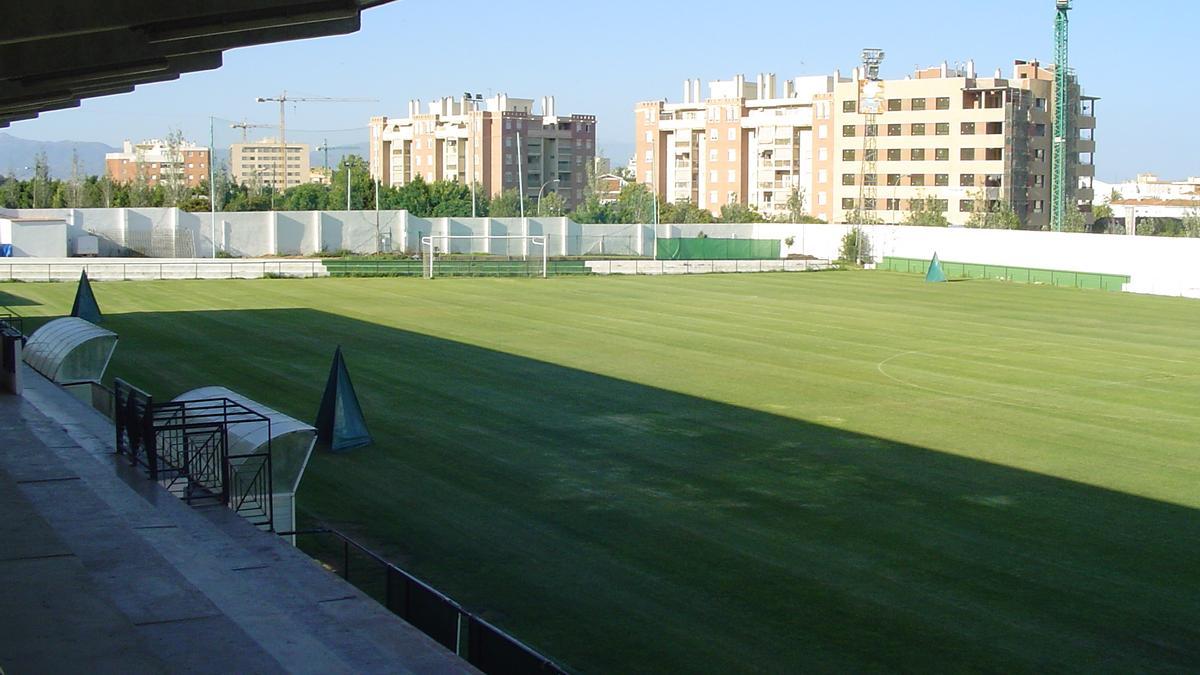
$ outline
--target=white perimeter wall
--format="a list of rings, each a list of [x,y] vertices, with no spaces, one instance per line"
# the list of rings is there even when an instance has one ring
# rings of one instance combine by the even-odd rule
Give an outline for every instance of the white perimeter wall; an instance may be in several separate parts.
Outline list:
[[[217,249],[237,256],[302,255],[343,250],[364,254],[386,251],[418,251],[421,237],[433,236],[438,250],[512,255],[539,254],[527,241],[486,240],[482,236],[547,236],[550,256],[652,256],[656,237],[696,237],[702,232],[711,237],[794,240],[781,248],[783,255],[805,254],[824,259],[837,258],[842,237],[852,226],[819,224],[751,224],[625,225],[577,224],[565,218],[416,218],[403,211],[353,211],[217,213],[215,223],[209,213],[190,213],[172,209],[45,209],[13,211],[13,215],[64,218],[69,240],[89,233],[101,237],[101,256],[121,255],[140,242],[186,242],[176,249],[203,259]],[[1200,297],[1200,239],[873,225],[864,227],[876,259],[886,256],[929,258],[936,252],[943,260],[1123,275],[1132,277],[1126,291]],[[447,235],[482,237],[478,240],[435,240]]]

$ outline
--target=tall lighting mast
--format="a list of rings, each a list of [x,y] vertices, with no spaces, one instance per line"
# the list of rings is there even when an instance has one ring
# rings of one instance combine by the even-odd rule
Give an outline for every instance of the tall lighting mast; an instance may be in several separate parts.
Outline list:
[[[1069,26],[1068,12],[1071,8],[1071,0],[1056,0],[1055,33],[1055,100],[1052,157],[1051,198],[1051,231],[1063,231],[1066,221],[1068,204],[1070,193],[1067,183],[1067,161],[1068,141],[1070,133],[1069,59],[1068,48]]]

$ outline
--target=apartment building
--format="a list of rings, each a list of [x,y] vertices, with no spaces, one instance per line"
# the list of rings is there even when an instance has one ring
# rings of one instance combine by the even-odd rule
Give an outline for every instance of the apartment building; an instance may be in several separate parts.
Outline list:
[[[594,115],[556,115],[554,97],[543,97],[537,110],[534,100],[500,95],[485,99],[481,96],[447,97],[429,103],[424,113],[420,101],[410,101],[407,118],[372,117],[370,121],[370,169],[372,176],[387,185],[401,186],[420,176],[428,182],[439,180],[478,184],[487,195],[495,196],[507,190],[523,188],[526,197],[536,198],[556,191],[570,209],[583,198],[588,167],[593,164],[596,151],[596,120]]]
[[[783,214],[793,190],[805,195],[813,195],[814,139],[814,105],[819,95],[832,90],[834,76],[801,77],[785,81],[781,96],[775,74],[761,74],[753,84],[740,75],[730,80],[709,82],[709,98],[701,99],[700,80],[684,81],[682,102],[648,101],[636,105],[636,178],[672,203],[687,201],[718,214],[726,204],[751,204],[768,216]]]
[[[142,178],[150,185],[162,184],[175,179],[182,180],[189,188],[198,186],[209,177],[210,149],[184,141],[174,145],[158,138],[134,143],[125,139],[122,151],[105,155],[106,173],[113,182],[126,183]]]
[[[285,149],[276,138],[265,138],[253,143],[238,143],[231,146],[231,172],[235,181],[240,184],[245,185],[269,187],[278,190],[285,190],[311,181],[310,146],[304,143],[287,143]]]
[[[952,224],[964,224],[975,209],[1006,202],[1029,228],[1048,227],[1053,131],[1054,68],[1017,60],[1011,77],[978,78],[972,63],[923,69],[902,80],[870,80],[857,67],[848,78],[836,72],[831,76],[802,77],[786,81],[781,94],[774,74],[762,74],[752,84],[743,77],[709,83],[709,96],[702,99],[698,79],[685,82],[682,103],[644,102],[635,105],[637,179],[671,202],[687,200],[716,214],[728,203],[751,205],[768,217],[785,216],[792,193],[803,195],[804,211],[832,223],[860,217],[902,223],[915,200],[935,199]],[[1089,214],[1094,172],[1095,97],[1084,96],[1076,83],[1069,94],[1073,112],[1068,147],[1068,198]]]
[[[911,78],[866,82],[857,68],[851,78],[834,83],[824,135],[831,139],[826,181],[818,182],[815,215],[833,221],[844,221],[859,209],[866,217],[886,222],[903,222],[913,200],[935,199],[951,224],[965,224],[975,210],[1007,202],[1027,228],[1049,228],[1054,114],[1054,69],[1035,62],[1016,61],[1010,79],[997,70],[992,77],[978,77],[972,62],[952,69],[947,64],[917,71]],[[1069,93],[1072,135],[1068,140],[1067,199],[1089,219],[1093,193],[1095,138],[1095,97],[1083,96],[1076,82]]]

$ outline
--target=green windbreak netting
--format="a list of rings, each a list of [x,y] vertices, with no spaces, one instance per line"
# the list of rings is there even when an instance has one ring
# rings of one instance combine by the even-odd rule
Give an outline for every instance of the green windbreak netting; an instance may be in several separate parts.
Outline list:
[[[330,450],[337,451],[347,450],[371,444],[372,440],[343,358],[341,348],[337,347],[318,413],[316,423],[318,441],[328,444]]]
[[[776,259],[780,257],[781,244],[779,240],[743,239],[728,239],[705,237],[707,238],[658,239],[658,258],[665,260],[749,260]]]

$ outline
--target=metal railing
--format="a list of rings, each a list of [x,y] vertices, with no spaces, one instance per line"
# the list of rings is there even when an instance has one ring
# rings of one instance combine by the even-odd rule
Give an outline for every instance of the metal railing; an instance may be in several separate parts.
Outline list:
[[[314,557],[411,625],[420,630],[480,670],[491,675],[522,675],[530,673],[567,673],[547,657],[464,608],[454,600],[335,529],[322,528],[277,533],[283,536],[317,536],[334,538],[334,547],[315,547]],[[356,556],[360,564],[351,566]]]
[[[273,530],[271,423],[269,418],[227,398],[202,399],[156,403],[149,394],[118,378],[114,381],[113,400],[117,452],[128,456],[131,464],[143,466],[149,477],[189,504],[218,503],[231,509],[256,526]],[[230,427],[241,424],[261,424],[266,426],[265,452],[230,454]]]
[[[215,279],[244,279],[278,277],[295,278],[306,278],[326,276],[323,260],[252,260],[216,259],[197,261],[143,259],[129,262],[94,262],[44,263],[29,261],[0,263],[0,281],[70,281],[78,279],[81,270],[87,272],[89,279],[96,281]]]

